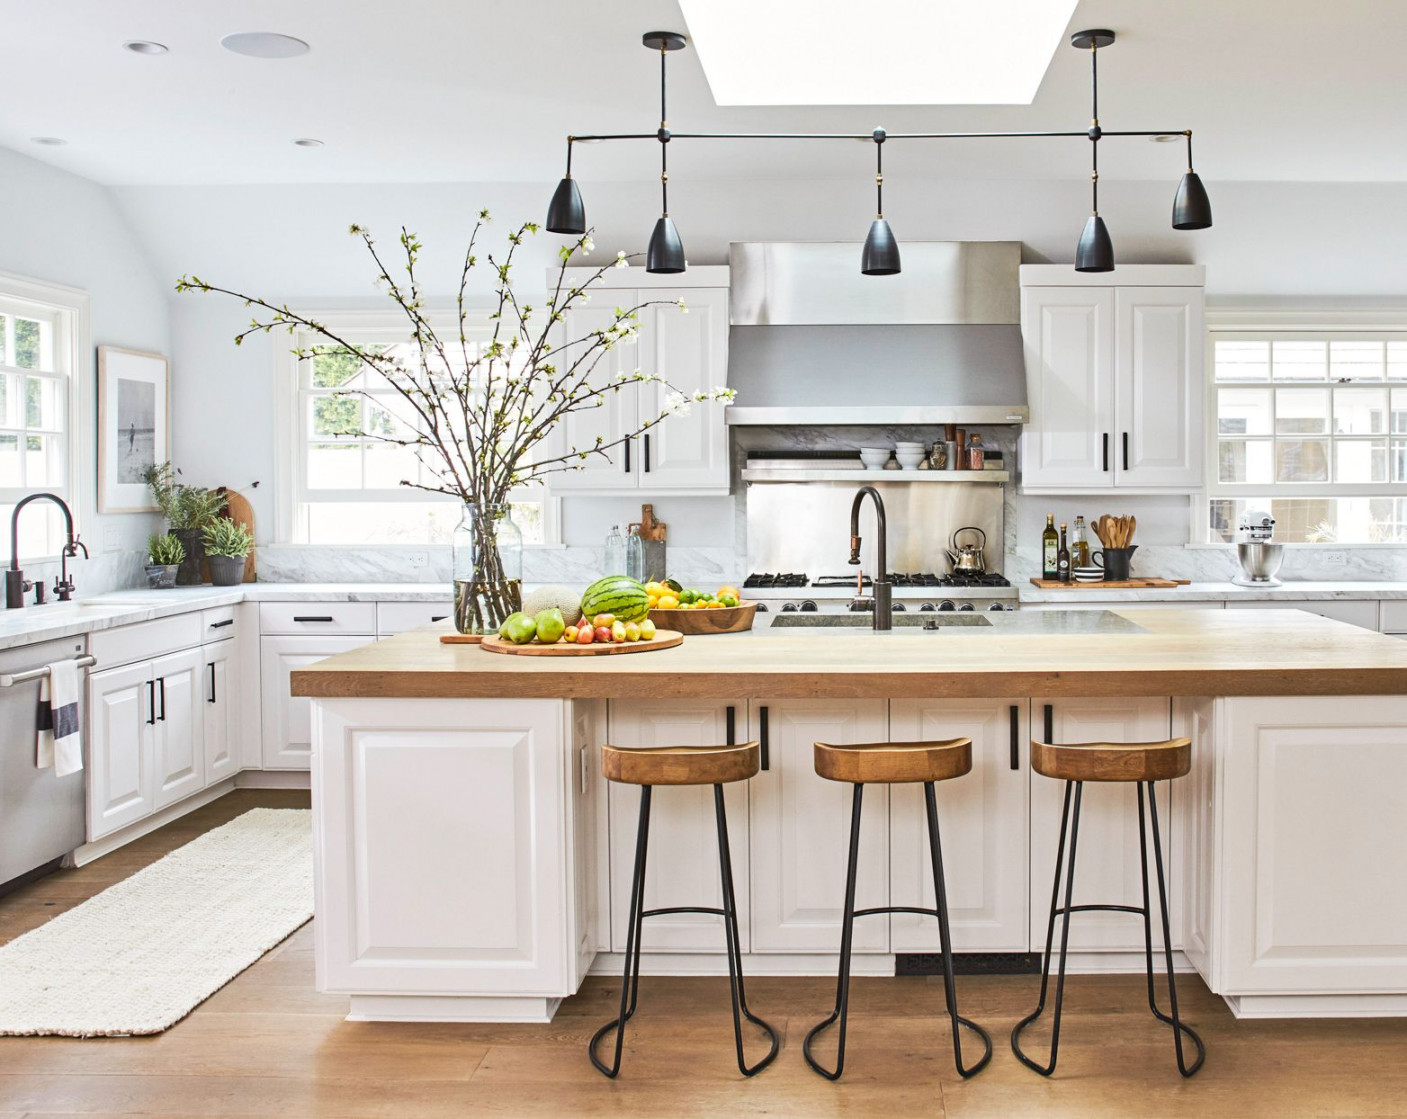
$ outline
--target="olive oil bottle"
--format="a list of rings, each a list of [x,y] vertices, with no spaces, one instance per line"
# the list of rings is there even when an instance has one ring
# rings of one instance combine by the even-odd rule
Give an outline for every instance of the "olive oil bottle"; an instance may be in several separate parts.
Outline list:
[[[1051,580],[1058,578],[1058,559],[1059,537],[1054,526],[1053,514],[1048,514],[1046,526],[1042,536],[1043,568],[1043,578]]]
[[[1067,583],[1071,582],[1071,561],[1069,548],[1067,540],[1067,524],[1063,522],[1060,526],[1059,539],[1059,545],[1057,553],[1057,578],[1062,582]]]

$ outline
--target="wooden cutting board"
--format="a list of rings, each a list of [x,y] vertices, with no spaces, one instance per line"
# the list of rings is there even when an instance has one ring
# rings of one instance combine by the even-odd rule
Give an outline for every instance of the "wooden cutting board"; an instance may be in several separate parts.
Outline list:
[[[248,499],[241,494],[227,487],[221,487],[227,499],[227,504],[223,515],[243,525],[252,535],[256,529],[253,508]],[[257,580],[256,548],[252,548],[246,557],[245,567],[242,582],[251,584]]]
[[[485,639],[483,634],[463,634],[456,632],[440,634],[439,641],[444,644],[480,644]]]
[[[658,630],[654,638],[635,642],[609,643],[582,645],[563,643],[546,645],[532,644],[516,645],[496,635],[491,635],[484,638],[481,644],[483,650],[501,654],[535,656],[573,656],[606,655],[651,651],[678,646],[684,641],[684,634],[675,631]]]
[[[1112,581],[1082,582],[1073,580],[1068,583],[1057,580],[1050,580],[1032,577],[1030,583],[1041,589],[1165,589],[1188,585],[1191,580],[1173,580],[1153,577],[1143,578],[1133,578],[1122,581]]]

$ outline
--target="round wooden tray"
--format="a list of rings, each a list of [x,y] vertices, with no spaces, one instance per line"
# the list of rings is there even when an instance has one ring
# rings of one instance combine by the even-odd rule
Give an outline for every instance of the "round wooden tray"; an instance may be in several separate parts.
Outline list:
[[[659,627],[666,627],[690,635],[704,635],[742,632],[752,628],[757,602],[745,602],[736,607],[695,610],[671,609],[651,609],[649,617]]]
[[[683,643],[684,635],[678,631],[659,629],[653,639],[631,642],[578,645],[571,643],[542,644],[532,643],[516,645],[496,635],[486,636],[480,644],[481,649],[499,654],[537,656],[575,656],[608,655],[651,651],[673,647]]]

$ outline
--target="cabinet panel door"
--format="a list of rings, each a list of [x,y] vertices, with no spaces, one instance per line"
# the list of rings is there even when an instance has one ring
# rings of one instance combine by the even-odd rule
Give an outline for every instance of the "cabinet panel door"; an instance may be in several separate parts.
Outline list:
[[[654,788],[647,858],[645,908],[682,906],[721,907],[722,899],[713,787],[660,787]],[[612,701],[609,706],[609,742],[615,746],[714,745],[727,742],[727,705],[709,703]],[[641,789],[635,786],[611,783],[609,790],[611,906],[611,942],[613,951],[625,951]],[[724,931],[720,917],[697,914],[671,914],[645,920],[642,942],[646,951],[725,951]],[[742,950],[749,951],[748,782],[725,785],[725,800]],[[735,706],[737,728],[746,727],[746,704]]]
[[[97,839],[149,814],[154,806],[151,687],[151,662],[146,661],[121,668],[89,674],[87,708],[89,715],[88,840]]]
[[[754,951],[836,952],[839,948],[845,892],[853,785],[821,779],[814,771],[814,743],[851,744],[887,740],[887,703],[882,700],[759,700],[751,703],[749,738],[762,738],[762,713],[766,711],[770,766],[752,780],[751,866],[752,884],[752,939]],[[885,785],[872,785],[864,793],[856,899],[857,908],[887,905],[889,893],[888,792]],[[881,915],[857,919],[853,943],[856,951],[884,952],[889,950],[888,923]]]
[[[1118,468],[1115,472],[1116,485],[1196,488],[1202,481],[1203,412],[1206,388],[1204,382],[1203,289],[1182,287],[1162,288],[1116,288],[1116,340],[1118,376],[1117,408]]]
[[[1112,487],[1114,458],[1114,294],[1111,288],[1027,287],[1022,294],[1022,319],[1031,421],[1021,432],[1021,472],[1023,485],[1040,486],[1070,485],[1082,489]]]
[[[195,649],[158,658],[151,663],[158,706],[154,735],[155,749],[155,782],[154,807],[161,808],[202,789],[205,784],[205,762],[202,728],[204,687],[203,680],[204,659],[200,650]]]
[[[1136,784],[1086,782],[1083,788],[1083,803],[1078,836],[1074,894],[1074,904],[1142,905]],[[1032,735],[1043,738],[1044,706],[1052,706],[1052,740],[1059,743],[1164,741],[1170,736],[1170,700],[1161,698],[1031,700]],[[1042,951],[1045,945],[1065,783],[1031,772],[1031,950]],[[1072,916],[1069,946],[1074,950],[1143,949],[1142,919],[1132,914],[1090,912]],[[1172,847],[1174,808],[1169,798],[1179,782],[1159,782],[1156,791],[1170,906],[1178,916],[1181,906],[1172,906],[1178,885]],[[1157,912],[1156,879],[1151,863],[1153,848],[1151,834],[1148,841],[1155,950],[1161,943]],[[1174,948],[1182,946],[1179,923],[1172,924]]]
[[[310,701],[306,698],[290,696],[290,678],[292,670],[369,643],[374,639],[369,636],[360,637],[334,636],[284,637],[261,637],[260,659],[263,743],[263,768],[268,769],[308,770],[311,747]]]
[[[618,392],[608,391],[601,396],[602,405],[571,413],[560,426],[562,445],[559,454],[574,450],[587,453],[599,444],[610,444],[636,428],[639,388],[629,387]],[[640,474],[640,440],[635,440],[628,454],[622,445],[600,454],[590,454],[580,463],[581,469],[550,474],[549,483],[553,491],[604,491],[637,488]],[[561,346],[585,338],[591,331],[609,329],[615,320],[614,307],[628,308],[639,302],[639,293],[632,290],[609,291],[602,289],[596,292],[596,304],[574,307],[566,312],[554,362],[560,367],[575,360],[586,347],[582,345]],[[642,314],[640,334],[634,345],[616,345],[600,354],[587,382],[591,388],[613,385],[621,374],[632,376],[649,344],[649,312]],[[588,358],[581,367],[584,372],[594,358]]]
[[[239,662],[235,654],[236,640],[227,640],[204,646],[203,651],[205,665],[202,678],[203,730],[205,765],[205,783],[209,785],[233,775],[240,770],[238,720],[243,700]]]
[[[896,700],[891,703],[891,736],[894,741],[936,741],[968,736],[973,742],[973,769],[964,777],[935,784],[953,946],[958,951],[1027,951],[1029,880],[1028,876],[1029,704],[994,700]],[[934,907],[935,897],[922,785],[895,785],[891,791],[891,894],[893,904]],[[936,952],[941,947],[935,919],[898,913],[891,917],[894,952]],[[1012,769],[1014,712],[1017,767]]]
[[[676,390],[688,396],[727,384],[727,289],[665,289],[642,292],[652,300],[684,301],[687,312],[665,303],[648,309],[648,329],[641,337],[642,368],[665,379],[641,395],[642,421],[663,413],[668,392]],[[687,415],[669,417],[636,443],[640,450],[640,486],[649,489],[728,489],[730,468],[723,404],[696,401]]]

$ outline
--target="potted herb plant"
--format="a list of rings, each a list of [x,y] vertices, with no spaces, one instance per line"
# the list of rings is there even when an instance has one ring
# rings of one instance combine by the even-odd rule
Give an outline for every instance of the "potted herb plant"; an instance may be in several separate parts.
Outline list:
[[[185,553],[176,580],[176,585],[194,585],[202,583],[205,554],[202,531],[224,512],[227,501],[226,495],[222,492],[177,481],[178,472],[169,461],[148,467],[144,477],[172,533],[180,540]]]
[[[180,540],[172,533],[149,536],[147,548],[149,561],[145,568],[149,589],[168,589],[175,586],[179,567],[186,557],[186,552]]]
[[[243,580],[246,558],[254,543],[254,537],[244,525],[227,517],[218,517],[205,526],[202,532],[202,541],[213,584],[219,586],[232,586],[240,584]]]

